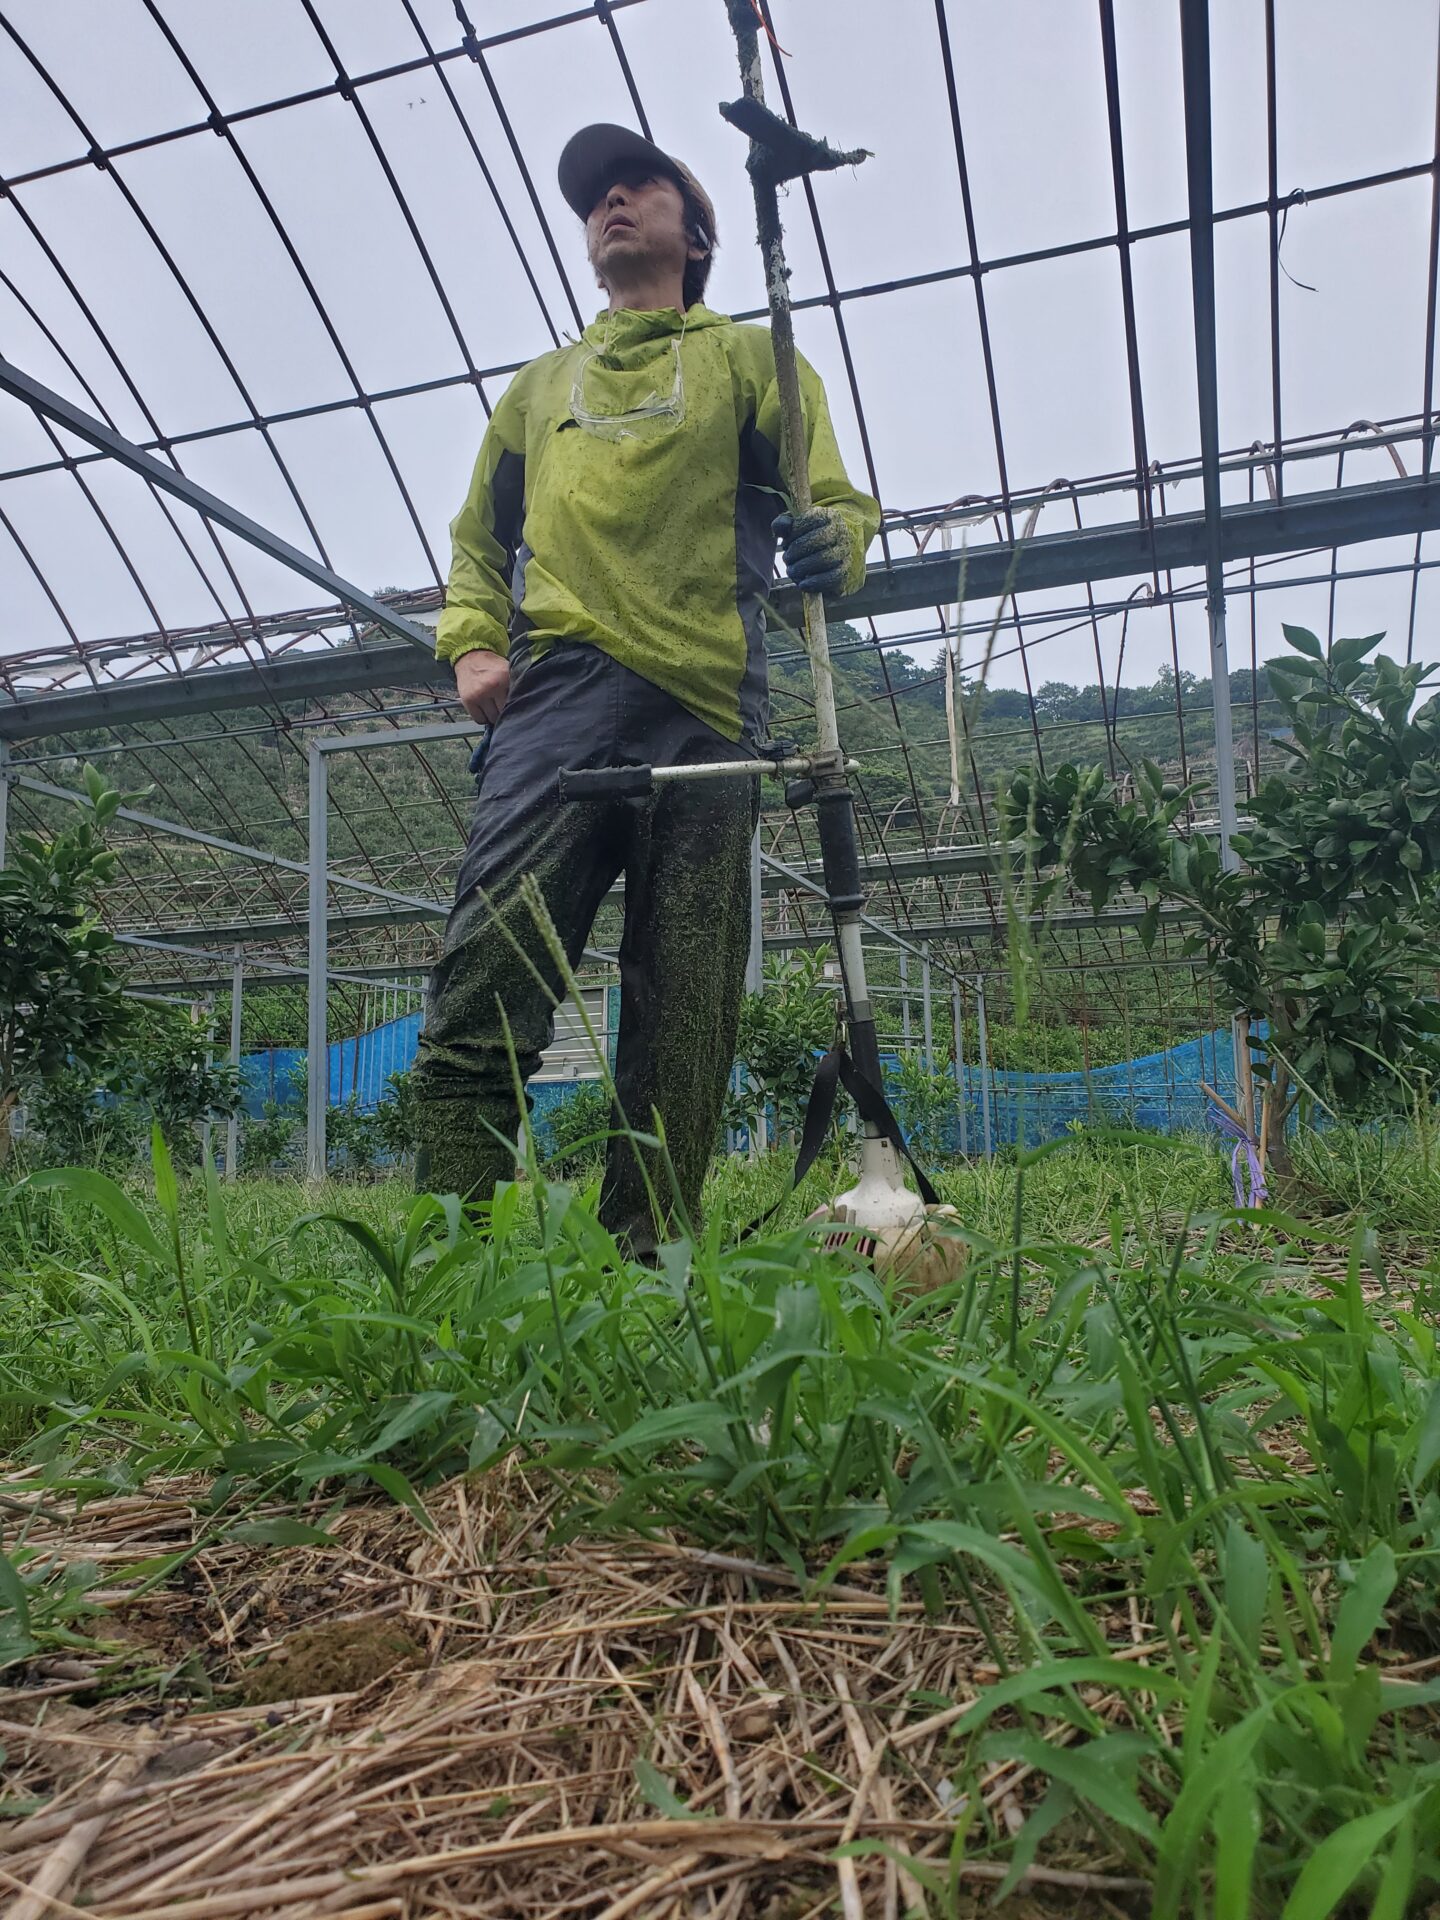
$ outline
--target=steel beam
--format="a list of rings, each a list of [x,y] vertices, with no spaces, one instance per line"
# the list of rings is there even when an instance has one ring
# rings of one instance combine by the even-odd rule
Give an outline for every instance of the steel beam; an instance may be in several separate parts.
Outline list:
[[[171,837],[261,864],[309,877],[309,863],[295,861],[273,853],[206,833],[156,815],[121,806],[113,817]],[[422,917],[447,910],[431,902],[346,875],[331,872],[329,883],[387,901]],[[75,790],[37,780],[25,775],[12,774],[13,784],[25,790],[76,805],[90,806],[88,796]],[[208,926],[202,930],[203,937],[213,940],[217,929]],[[243,929],[231,938],[243,937]]]
[[[237,708],[260,708],[368,689],[453,685],[448,668],[409,645],[386,643],[370,647],[343,646],[287,655],[259,666],[205,668],[183,675],[158,673],[79,692],[37,695],[0,703],[0,738],[26,739]],[[1221,559],[1226,564],[1267,555],[1344,546],[1440,528],[1440,475],[1431,474],[1226,506],[1220,510]],[[1171,515],[1148,525],[1129,523],[1033,537],[1018,555],[1008,542],[971,547],[966,554],[966,599],[980,601],[999,597],[1014,567],[1016,592],[1206,566],[1205,513]],[[833,621],[950,605],[956,599],[957,561],[942,552],[874,567],[859,593],[829,604]],[[774,605],[792,625],[799,608],[789,589],[776,591]]]
[[[960,982],[958,976],[952,978],[952,1019],[954,1042],[953,1070],[956,1083],[958,1104],[959,1150],[961,1157],[965,1159],[969,1155],[968,1118],[965,1078],[962,1007]]]
[[[324,753],[313,749],[309,752],[308,821],[309,891],[307,974],[307,1174],[312,1181],[323,1181],[328,1171],[326,1128],[329,1089],[327,999],[328,943],[327,900],[328,833],[327,765]]]
[[[232,1068],[238,1072],[241,1064],[242,1032],[242,1010],[245,963],[243,954],[237,950],[232,971],[229,1044],[229,1061]],[[239,1119],[237,1110],[227,1118],[225,1179],[232,1183],[238,1174]]]
[[[1181,0],[1181,29],[1192,286],[1203,501],[1201,523],[1211,657],[1211,679],[1215,732],[1216,791],[1220,822],[1221,860],[1232,871],[1240,863],[1231,843],[1238,824],[1225,604],[1223,514],[1220,491],[1209,23],[1208,0]]]
[[[984,977],[977,974],[975,981],[977,1016],[979,1065],[981,1080],[981,1118],[983,1153],[987,1160],[993,1159],[994,1147],[992,1118],[990,1065]]]
[[[433,656],[434,642],[432,634],[349,582],[315,559],[141,448],[0,356],[0,391],[6,392],[134,473],[306,579],[341,603],[420,651]]]

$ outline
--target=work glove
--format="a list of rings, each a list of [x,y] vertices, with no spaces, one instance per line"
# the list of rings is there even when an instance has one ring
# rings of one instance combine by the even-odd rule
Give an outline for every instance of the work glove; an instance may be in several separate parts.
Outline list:
[[[786,512],[773,522],[773,531],[782,548],[782,558],[789,580],[804,592],[828,595],[839,593],[850,566],[852,536],[842,514],[835,508],[818,508],[797,516]]]

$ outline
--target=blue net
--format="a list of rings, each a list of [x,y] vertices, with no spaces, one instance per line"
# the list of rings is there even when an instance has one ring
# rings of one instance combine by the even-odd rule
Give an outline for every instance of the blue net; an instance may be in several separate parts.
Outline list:
[[[958,1076],[954,1117],[943,1127],[944,1150],[973,1154],[1015,1144],[1033,1145],[1062,1135],[1076,1125],[1131,1128],[1162,1133],[1203,1132],[1208,1122],[1202,1080],[1235,1105],[1235,1077],[1229,1028],[1221,1028],[1155,1053],[1086,1071],[1043,1073],[965,1065]],[[419,1010],[328,1046],[329,1104],[371,1111],[386,1097],[389,1077],[414,1065],[422,1016]],[[276,1048],[246,1055],[242,1061],[245,1112],[259,1118],[267,1102],[283,1109],[299,1106],[306,1054],[304,1048]],[[548,1143],[548,1117],[584,1080],[537,1078],[530,1086],[542,1151]],[[904,1124],[904,1102],[898,1079],[899,1056],[882,1056],[888,1092]]]

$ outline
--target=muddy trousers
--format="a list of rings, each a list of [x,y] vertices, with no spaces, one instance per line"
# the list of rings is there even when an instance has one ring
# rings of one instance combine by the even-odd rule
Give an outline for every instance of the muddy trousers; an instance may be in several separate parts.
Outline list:
[[[750,844],[758,809],[757,782],[740,777],[665,784],[646,799],[562,803],[556,786],[559,769],[642,764],[665,765],[748,757],[647,681],[588,644],[558,646],[525,668],[495,729],[480,774],[479,801],[440,960],[431,979],[415,1077],[419,1184],[423,1190],[488,1199],[497,1180],[511,1177],[520,1117],[500,1009],[508,1023],[521,1080],[529,1080],[553,1036],[554,1003],[566,995],[561,974],[520,887],[532,875],[572,969],[579,965],[600,905],[617,878],[624,876],[624,929],[619,951],[620,1019],[614,1078],[621,1109],[635,1131],[651,1133],[660,1115],[672,1171],[624,1137],[609,1142],[601,1208],[604,1225],[642,1252],[651,1249],[676,1196],[696,1224],[703,1179],[719,1133],[750,943]],[[647,1174],[663,1210],[656,1219]]]

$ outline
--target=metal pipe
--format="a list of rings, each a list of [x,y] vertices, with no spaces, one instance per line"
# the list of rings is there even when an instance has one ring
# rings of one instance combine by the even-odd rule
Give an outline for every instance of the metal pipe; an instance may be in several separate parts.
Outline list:
[[[207,1075],[212,1065],[215,1035],[214,1000],[212,995],[202,1003],[202,1010],[206,1023],[206,1033],[205,1066]],[[202,1124],[201,1146],[202,1150],[202,1166],[208,1165],[211,1158],[213,1135],[213,1122],[208,1108]]]
[[[1220,488],[1209,25],[1208,0],[1181,0],[1181,31],[1191,264],[1203,500],[1203,546],[1211,654],[1212,698],[1215,726],[1216,789],[1223,865],[1231,871],[1240,865],[1231,843],[1237,824],[1233,731],[1225,612],[1224,547]]]
[[[810,776],[814,765],[811,757],[800,755],[777,760],[761,758],[655,767],[651,769],[652,779],[656,785],[686,781],[755,775],[794,778]],[[843,765],[847,774],[859,771],[859,761],[848,758]]]
[[[0,388],[202,515],[312,582],[339,601],[423,652],[433,654],[434,638],[428,631],[400,615],[224,501],[46,387],[0,356]]]
[[[952,980],[952,1015],[954,1042],[954,1066],[958,1098],[959,1150],[962,1157],[968,1157],[969,1149],[967,1104],[965,1078],[962,1009],[960,984],[957,978]]]
[[[764,856],[761,849],[760,832],[758,826],[752,839],[750,884],[751,945],[747,963],[746,990],[755,994],[764,994],[763,873]],[[750,1157],[754,1159],[768,1151],[768,1121],[763,1105],[756,1105],[753,1127],[748,1128]],[[742,1084],[753,1092],[755,1086],[747,1070],[742,1069]]]
[[[933,1019],[931,965],[927,947],[922,966],[923,1055],[927,1072],[934,1074]]]
[[[231,995],[229,1061],[238,1074],[241,1062],[242,1030],[242,1004],[245,964],[242,951],[237,948],[232,972]],[[238,1109],[228,1117],[226,1133],[226,1162],[225,1175],[227,1182],[234,1182],[238,1173],[239,1117]]]
[[[747,962],[745,985],[748,993],[760,993],[763,989],[762,855],[758,826],[752,838],[750,873],[750,947]]]
[[[327,1001],[328,920],[327,907],[327,766],[323,752],[309,752],[308,835],[309,873],[309,913],[307,963],[307,1175],[313,1182],[324,1180],[328,1167],[326,1128],[329,1087]]]
[[[976,989],[979,1066],[980,1070],[982,1139],[984,1157],[988,1160],[993,1158],[994,1149],[991,1094],[990,1066],[984,980],[982,976],[976,975]]]
[[[899,958],[899,976],[902,996],[901,1019],[902,1044],[907,1050],[911,1042],[911,1003],[908,991],[909,976],[908,967],[908,955],[902,951]]]
[[[10,749],[7,741],[0,737],[0,868],[4,867],[6,858],[9,792],[12,777],[10,767]]]
[[[1181,33],[1193,307],[1201,454],[1206,594],[1215,743],[1216,794],[1220,821],[1220,855],[1223,869],[1236,871],[1241,863],[1232,843],[1237,826],[1233,722],[1226,622],[1221,492],[1220,488],[1212,160],[1212,128],[1208,0],[1181,0]],[[1232,1021],[1232,1044],[1237,1086],[1243,1085],[1249,1062],[1245,1021]]]
[[[294,860],[198,830],[158,816],[121,806],[112,817],[176,838],[268,866],[309,877],[310,863]],[[444,917],[450,910],[443,905],[337,873],[328,874],[328,883],[409,908]],[[90,806],[87,794],[18,774],[12,776],[14,786],[79,806]]]

